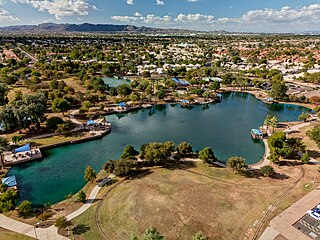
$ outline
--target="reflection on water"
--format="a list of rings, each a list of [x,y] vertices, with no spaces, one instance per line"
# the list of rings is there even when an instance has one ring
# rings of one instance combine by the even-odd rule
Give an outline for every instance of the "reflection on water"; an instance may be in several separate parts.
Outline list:
[[[83,176],[85,168],[89,165],[98,171],[108,159],[118,159],[127,144],[133,145],[137,150],[144,143],[159,141],[173,141],[177,144],[182,141],[190,141],[195,151],[211,146],[219,160],[225,161],[232,156],[240,156],[245,157],[248,163],[258,162],[264,154],[264,145],[259,141],[252,141],[250,133],[251,129],[259,127],[267,115],[275,115],[281,120],[296,120],[301,113],[308,110],[300,106],[276,104],[267,104],[258,100],[253,95],[242,93],[223,94],[223,101],[217,104],[197,105],[191,108],[181,108],[180,104],[161,105],[124,114],[116,114],[107,116],[108,121],[112,122],[112,130],[109,135],[99,140],[57,148],[45,152],[46,156],[44,160],[28,163],[13,167],[8,174],[16,174],[22,198],[27,198],[36,204],[49,203],[54,203],[63,199],[67,194],[79,191],[85,183]]]

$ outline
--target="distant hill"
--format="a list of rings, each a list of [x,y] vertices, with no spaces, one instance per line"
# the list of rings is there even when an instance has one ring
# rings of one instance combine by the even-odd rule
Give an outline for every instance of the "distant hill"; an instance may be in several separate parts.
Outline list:
[[[179,29],[166,29],[145,27],[143,26],[139,27],[131,25],[124,25],[102,24],[92,24],[88,23],[78,24],[66,24],[46,23],[36,25],[18,25],[14,26],[0,27],[0,31],[5,32],[26,32],[31,33],[48,32],[52,33],[75,32],[82,32],[119,33],[123,32],[142,33],[196,33],[200,31],[198,31]],[[216,33],[223,33],[223,31],[220,31]]]

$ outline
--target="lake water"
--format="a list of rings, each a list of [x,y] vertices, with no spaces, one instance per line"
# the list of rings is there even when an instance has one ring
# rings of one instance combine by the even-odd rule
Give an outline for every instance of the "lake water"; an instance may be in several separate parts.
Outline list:
[[[195,106],[191,109],[183,108],[178,105],[165,105],[155,106],[150,109],[139,110],[125,114],[118,114],[107,116],[107,120],[112,123],[112,130],[110,134],[99,140],[56,148],[45,152],[47,156],[43,160],[19,165],[14,167],[10,170],[9,175],[16,175],[20,190],[20,194],[23,199],[28,199],[36,204],[53,203],[63,200],[67,194],[79,191],[84,185],[84,170],[89,164],[98,172],[108,159],[118,159],[126,145],[131,144],[138,149],[142,144],[155,141],[173,141],[178,144],[181,140],[191,142],[194,150],[199,150],[210,145],[219,160],[225,161],[232,156],[241,156],[246,158],[248,165],[260,161],[264,153],[264,146],[262,142],[251,140],[250,129],[260,127],[267,115],[275,115],[282,121],[295,121],[301,113],[309,110],[300,106],[285,104],[267,104],[246,93],[232,93],[223,95],[222,103]]]

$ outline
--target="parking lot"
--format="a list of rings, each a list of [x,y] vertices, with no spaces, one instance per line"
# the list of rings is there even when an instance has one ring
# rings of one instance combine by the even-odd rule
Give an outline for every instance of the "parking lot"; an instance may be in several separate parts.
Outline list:
[[[320,240],[320,222],[313,218],[307,214],[304,215],[304,216],[295,223],[292,225],[296,228],[308,236],[312,239]]]

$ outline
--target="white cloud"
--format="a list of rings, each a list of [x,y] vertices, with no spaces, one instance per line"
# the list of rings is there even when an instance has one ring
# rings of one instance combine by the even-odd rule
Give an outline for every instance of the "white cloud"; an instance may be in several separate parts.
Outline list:
[[[5,10],[0,8],[0,22],[8,22],[19,21],[19,19],[10,15],[9,12],[8,12]]]
[[[88,15],[90,11],[96,10],[98,9],[94,6],[87,3],[87,0],[11,0],[12,2],[19,3],[23,3],[28,4],[37,9],[40,11],[46,11],[50,14],[54,15],[59,20],[67,16],[79,15],[81,16]]]
[[[164,5],[165,4],[164,1],[160,0],[156,0],[156,4],[159,5]]]
[[[127,0],[127,4],[129,5],[133,5],[134,4],[133,0]]]
[[[229,31],[267,32],[297,32],[315,30],[319,30],[320,12],[320,4],[312,4],[312,5],[300,7],[295,9],[288,6],[283,7],[280,9],[274,9],[252,10],[247,12],[238,18],[230,18],[226,17],[222,18],[214,18],[213,15],[208,15],[197,13],[191,14],[193,13],[185,14],[181,13],[175,16],[159,16],[152,14],[146,15],[144,16],[140,13],[133,16],[113,16],[112,19],[116,21],[129,22],[136,24],[148,24],[148,26],[161,27],[174,27],[208,31],[221,29]]]
[[[198,2],[200,0],[186,0],[189,2]]]

